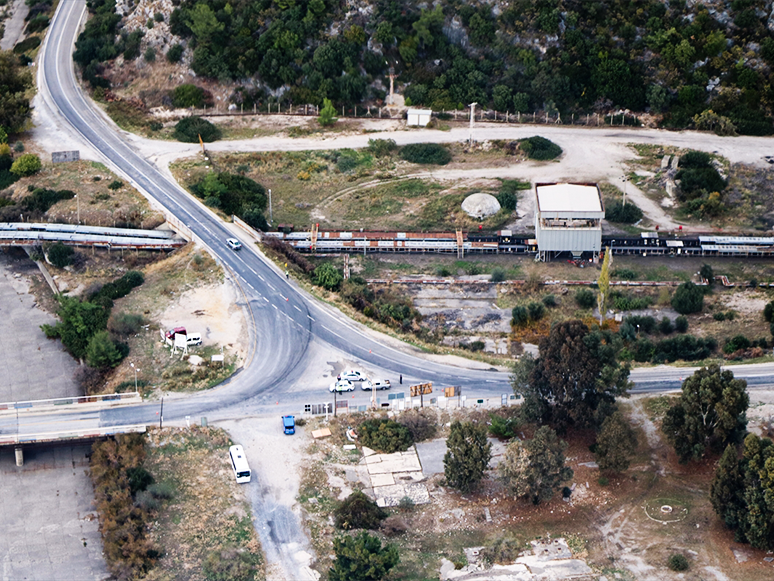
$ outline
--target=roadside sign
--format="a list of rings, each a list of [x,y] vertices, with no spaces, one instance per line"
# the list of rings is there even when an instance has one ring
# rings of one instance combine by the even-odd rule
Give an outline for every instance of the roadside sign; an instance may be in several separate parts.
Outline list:
[[[432,389],[432,382],[428,383],[420,384],[410,386],[410,393],[411,397],[414,397],[427,394],[431,394],[433,390]]]
[[[444,391],[444,395],[448,398],[453,397],[457,397],[461,395],[461,387],[459,386],[456,386],[452,387],[446,387]]]

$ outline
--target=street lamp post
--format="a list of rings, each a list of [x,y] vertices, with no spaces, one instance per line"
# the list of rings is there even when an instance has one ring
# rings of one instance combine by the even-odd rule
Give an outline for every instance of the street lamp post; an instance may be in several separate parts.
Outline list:
[[[80,200],[77,194],[73,197],[75,197],[77,204],[77,220],[79,226],[80,224]]]
[[[273,222],[272,203],[271,189],[268,189],[269,201],[269,205],[270,217],[269,224],[271,225]]]
[[[137,380],[137,372],[139,371],[132,362],[131,364],[130,362],[130,366],[134,371],[134,379],[135,387],[135,391],[136,393],[138,389]]]

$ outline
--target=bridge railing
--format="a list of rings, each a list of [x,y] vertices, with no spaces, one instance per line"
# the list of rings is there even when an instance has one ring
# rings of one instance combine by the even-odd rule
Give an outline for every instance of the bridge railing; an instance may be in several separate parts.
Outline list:
[[[15,413],[22,411],[39,411],[50,410],[53,408],[65,408],[69,406],[77,407],[86,404],[95,404],[99,407],[110,407],[117,405],[137,404],[142,402],[142,398],[139,392],[128,392],[126,393],[121,393],[46,399],[11,402],[4,402],[0,403],[0,415],[4,414]]]
[[[70,440],[82,440],[99,438],[117,434],[132,433],[145,433],[147,428],[144,424],[104,427],[83,428],[79,430],[56,431],[27,434],[0,434],[0,446],[4,446]]]

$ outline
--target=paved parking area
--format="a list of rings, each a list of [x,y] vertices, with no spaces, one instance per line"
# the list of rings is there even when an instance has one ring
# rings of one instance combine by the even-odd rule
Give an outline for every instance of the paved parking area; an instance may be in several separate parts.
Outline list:
[[[37,306],[34,295],[28,293],[29,286],[25,272],[35,273],[39,272],[32,261],[19,259],[5,252],[0,252],[0,402],[75,396],[81,394],[72,376],[78,364],[62,348],[61,341],[47,339],[39,326],[46,323],[53,324],[57,319]]]
[[[60,581],[87,580],[103,580],[109,577],[102,555],[102,547],[96,512],[92,506],[93,488],[86,472],[88,468],[87,446],[26,450],[24,467],[16,467],[13,448],[0,448],[0,557],[0,580]]]

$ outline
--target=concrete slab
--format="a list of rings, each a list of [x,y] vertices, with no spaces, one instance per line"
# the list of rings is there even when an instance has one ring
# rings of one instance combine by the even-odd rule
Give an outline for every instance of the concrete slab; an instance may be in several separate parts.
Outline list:
[[[78,364],[63,348],[60,341],[47,339],[40,328],[41,324],[54,324],[58,319],[38,307],[34,296],[29,293],[29,277],[40,275],[36,265],[22,252],[19,257],[13,252],[1,251],[0,256],[0,333],[0,350],[4,355],[0,360],[0,402],[76,396],[82,395],[72,376]]]
[[[379,487],[393,485],[396,483],[392,474],[378,474],[371,476],[371,481],[372,487]]]
[[[373,491],[375,496],[377,505],[381,507],[398,506],[400,502],[404,497],[408,497],[416,504],[428,504],[431,500],[425,484],[419,483],[415,484],[397,484],[390,486],[386,486],[374,487]]]
[[[62,579],[102,580],[109,577],[102,554],[102,543],[93,507],[93,489],[88,474],[87,446],[25,450],[25,466],[16,468],[13,449],[0,449],[0,531],[0,560],[3,564],[3,578],[48,581]]]

